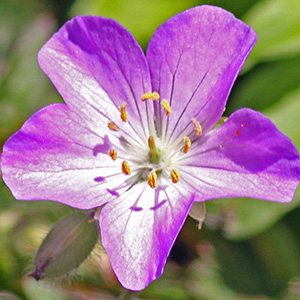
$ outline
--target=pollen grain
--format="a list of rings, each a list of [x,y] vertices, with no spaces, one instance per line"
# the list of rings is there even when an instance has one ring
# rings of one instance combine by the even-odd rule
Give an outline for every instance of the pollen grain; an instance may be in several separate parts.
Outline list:
[[[172,169],[170,173],[172,180],[173,183],[177,183],[179,181],[180,177],[179,171],[175,169]]]
[[[123,161],[122,164],[122,171],[125,175],[129,175],[131,174],[131,170],[129,164],[125,161]]]
[[[155,171],[154,170],[152,171],[150,173],[149,172],[147,176],[148,178],[148,183],[151,188],[155,188],[157,185],[157,175]]]
[[[121,117],[121,118],[123,122],[127,122],[127,120],[128,114],[126,110],[125,111],[127,103],[125,102],[123,102],[120,109]]]
[[[109,151],[109,154],[113,161],[114,159],[114,162],[117,158],[117,151],[113,149]]]
[[[145,101],[147,99],[153,99],[151,100],[155,101],[160,99],[160,95],[156,92],[147,92],[149,93],[145,93],[142,97],[142,101]]]
[[[168,101],[164,99],[161,101],[161,104],[165,110],[166,115],[169,116],[171,112],[171,107]]]
[[[108,126],[109,129],[113,131],[119,131],[120,129],[113,121],[109,121]]]
[[[186,153],[189,151],[191,145],[191,141],[189,137],[188,136],[184,136],[183,138],[184,146],[183,152]]]
[[[202,128],[199,122],[196,118],[192,118],[192,121],[194,124],[196,135],[199,136],[202,134]]]

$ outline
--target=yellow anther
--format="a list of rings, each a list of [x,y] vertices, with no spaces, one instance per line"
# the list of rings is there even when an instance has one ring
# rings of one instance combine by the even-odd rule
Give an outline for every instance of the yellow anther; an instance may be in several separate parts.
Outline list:
[[[127,122],[127,118],[128,114],[125,109],[127,104],[126,102],[123,102],[120,109],[121,114],[121,118],[123,122]]]
[[[202,134],[202,128],[200,124],[197,120],[196,118],[192,118],[192,122],[193,122],[195,127],[196,135],[199,136]]]
[[[171,108],[169,102],[167,100],[163,99],[161,102],[161,104],[165,110],[167,116],[169,116],[171,112]]]
[[[179,170],[173,169],[170,173],[172,180],[173,183],[177,183],[178,182],[180,178],[180,175],[178,171]]]
[[[147,99],[153,99],[151,100],[155,101],[160,99],[160,95],[156,92],[148,92],[150,93],[145,93],[142,97],[142,101],[145,101]]]
[[[151,188],[155,188],[157,185],[157,175],[155,171],[150,171],[152,172],[148,173],[148,183]]]
[[[109,121],[108,126],[109,129],[113,131],[119,131],[120,129],[113,121]]]
[[[183,152],[186,153],[188,152],[191,145],[191,141],[189,137],[188,136],[184,136],[183,138],[184,146]]]
[[[113,149],[109,151],[109,154],[112,159],[115,160],[117,159],[117,151]]]
[[[129,175],[131,174],[131,170],[129,164],[125,161],[123,161],[122,164],[122,171],[125,175]]]

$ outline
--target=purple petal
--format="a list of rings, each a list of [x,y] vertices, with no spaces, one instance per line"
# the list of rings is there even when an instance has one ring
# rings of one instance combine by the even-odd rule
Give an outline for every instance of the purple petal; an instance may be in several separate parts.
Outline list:
[[[258,198],[267,200],[283,202],[291,201],[300,179],[300,162],[297,150],[289,138],[282,134],[271,121],[258,112],[248,109],[240,109],[231,115],[227,121],[220,127],[212,131],[193,144],[190,153],[182,162],[182,179],[189,185],[197,187],[198,193],[196,201],[202,201],[216,198],[237,196]]]
[[[110,120],[121,122],[119,110],[123,102],[128,103],[127,110],[131,121],[135,120],[140,121],[143,127],[132,125],[133,129],[138,131],[139,135],[144,135],[147,120],[146,113],[146,106],[141,100],[143,94],[151,90],[150,77],[146,60],[143,52],[131,34],[124,28],[113,20],[100,17],[87,16],[83,17],[75,17],[64,25],[43,47],[39,53],[39,63],[41,67],[51,80],[67,104],[81,114],[95,126],[102,126]]]
[[[183,224],[193,201],[193,198],[188,199],[179,194],[180,193],[172,188],[163,189],[157,188],[154,190],[145,184],[138,184],[118,199],[105,205],[101,211],[100,218],[101,237],[102,243],[109,255],[112,267],[121,284],[126,288],[132,290],[140,290],[144,288],[153,280],[161,276],[169,253],[177,235]]]
[[[4,145],[1,160],[1,166],[3,178],[15,197],[20,200],[54,200],[77,208],[88,209],[98,206],[110,200],[112,196],[107,190],[124,182],[123,176],[117,177],[122,172],[118,164],[114,164],[108,154],[110,142],[107,136],[102,137],[96,133],[89,130],[81,117],[73,112],[65,104],[53,104],[39,111],[30,118],[17,133],[12,136]],[[111,178],[106,181],[107,175]]]
[[[169,120],[169,134],[177,136],[189,125],[192,118],[196,117],[202,126],[204,132],[213,127],[220,118],[223,113],[230,90],[245,60],[252,48],[256,40],[256,35],[251,28],[236,18],[230,13],[220,8],[211,6],[199,6],[186,11],[173,17],[158,28],[150,42],[147,52],[147,56],[154,90],[159,92],[163,98],[170,102],[172,110]]]

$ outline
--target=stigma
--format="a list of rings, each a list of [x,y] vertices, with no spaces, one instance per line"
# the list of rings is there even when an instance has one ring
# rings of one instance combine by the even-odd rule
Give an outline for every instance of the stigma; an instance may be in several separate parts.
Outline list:
[[[158,148],[156,147],[154,137],[152,136],[151,135],[148,139],[149,155],[149,161],[154,164],[159,162],[160,157],[160,153]]]

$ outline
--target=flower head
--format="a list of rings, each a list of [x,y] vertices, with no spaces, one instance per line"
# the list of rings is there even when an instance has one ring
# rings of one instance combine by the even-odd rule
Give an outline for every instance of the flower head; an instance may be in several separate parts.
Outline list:
[[[140,290],[161,275],[172,245],[188,214],[193,203],[221,197],[241,196],[260,198],[273,201],[287,202],[291,200],[300,178],[299,156],[292,142],[285,136],[263,115],[250,109],[241,109],[232,114],[225,123],[216,129],[212,129],[222,116],[228,96],[234,81],[256,40],[254,31],[227,11],[213,6],[202,6],[193,8],[175,16],[159,27],[150,42],[145,55],[131,34],[114,20],[91,16],[76,17],[64,25],[43,47],[39,53],[39,64],[52,81],[66,103],[50,105],[36,113],[5,143],[1,163],[4,180],[16,198],[22,200],[53,200],[81,209],[88,209],[103,206],[99,219],[102,244],[108,253],[113,268],[122,285],[127,289]]]

